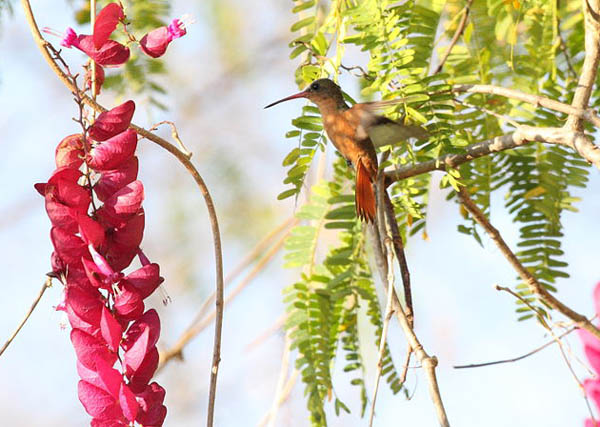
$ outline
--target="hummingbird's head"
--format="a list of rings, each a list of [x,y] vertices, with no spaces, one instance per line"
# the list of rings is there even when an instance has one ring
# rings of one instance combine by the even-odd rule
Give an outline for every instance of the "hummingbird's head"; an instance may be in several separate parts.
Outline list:
[[[268,108],[282,102],[298,98],[306,98],[313,102],[319,106],[329,101],[334,101],[338,104],[344,104],[341,88],[331,80],[326,78],[313,81],[304,91],[287,97],[270,104],[263,108]]]

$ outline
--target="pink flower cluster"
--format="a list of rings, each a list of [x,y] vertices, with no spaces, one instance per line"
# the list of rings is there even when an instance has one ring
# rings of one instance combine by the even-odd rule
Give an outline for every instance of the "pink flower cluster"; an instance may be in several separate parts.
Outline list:
[[[78,35],[70,26],[66,31],[60,45],[69,48],[74,47],[84,52],[97,64],[96,71],[96,89],[98,94],[104,81],[105,74],[103,67],[118,67],[127,62],[130,56],[129,48],[118,42],[109,38],[120,22],[124,22],[125,15],[121,6],[116,3],[110,3],[98,13],[94,27],[93,35]],[[143,53],[153,58],[157,58],[163,55],[171,41],[186,35],[186,26],[184,20],[174,19],[170,25],[160,27],[143,36],[139,43],[140,48]],[[89,72],[86,77],[87,88],[91,87],[91,76]],[[53,32],[45,28],[45,32]]]
[[[77,370],[79,375],[78,396],[87,412],[93,417],[91,425],[97,427],[129,426],[134,422],[147,426],[162,426],[167,410],[164,404],[165,390],[155,382],[150,381],[158,365],[159,357],[156,345],[160,332],[160,322],[155,309],[145,310],[144,301],[162,282],[158,264],[150,262],[140,249],[145,222],[142,204],[144,197],[143,185],[137,178],[139,161],[135,155],[137,133],[128,128],[135,109],[134,101],[128,101],[102,114],[88,130],[90,142],[80,134],[67,136],[58,145],[55,156],[56,168],[47,182],[34,186],[45,199],[45,206],[52,225],[50,234],[54,249],[51,258],[53,274],[65,285],[64,300],[57,309],[65,311],[72,329],[70,336],[77,356]],[[128,274],[123,273],[137,255],[142,266]]]
[[[589,332],[583,329],[579,329],[578,331],[584,347],[584,352],[592,367],[598,376],[600,374],[600,340]],[[586,395],[593,400],[598,410],[600,410],[600,378],[597,377],[593,379],[586,379],[583,384]],[[595,288],[593,298],[594,296],[595,310],[597,315],[600,316],[600,283],[598,283]],[[585,427],[594,427],[598,425],[593,419],[587,419],[585,423]]]

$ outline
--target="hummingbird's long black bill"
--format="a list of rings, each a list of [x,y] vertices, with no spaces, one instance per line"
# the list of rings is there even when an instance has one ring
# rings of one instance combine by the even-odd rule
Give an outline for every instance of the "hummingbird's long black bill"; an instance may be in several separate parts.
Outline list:
[[[263,108],[266,109],[283,102],[294,99],[307,97],[307,95],[306,91],[303,91],[298,93],[279,100],[268,105]]]

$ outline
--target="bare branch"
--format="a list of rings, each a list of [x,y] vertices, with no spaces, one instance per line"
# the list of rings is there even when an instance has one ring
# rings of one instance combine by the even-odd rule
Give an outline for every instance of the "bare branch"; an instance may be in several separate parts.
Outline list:
[[[385,347],[387,340],[387,334],[390,320],[393,314],[392,303],[392,295],[395,295],[394,286],[394,271],[393,264],[394,252],[389,240],[387,243],[388,247],[388,267],[387,288],[387,299],[382,330],[379,345],[379,351],[377,365],[377,369],[369,420],[369,427],[373,425],[377,395],[383,367],[383,360],[385,352]]]
[[[462,11],[463,14],[454,34],[447,49],[445,53],[441,59],[439,64],[433,74],[439,73],[442,69],[452,50],[456,44],[461,35],[463,34],[470,11],[473,0],[468,0],[466,5]]]
[[[600,7],[600,0],[582,0],[582,6],[584,18],[585,32],[585,54],[584,61],[576,90],[572,102],[572,107],[579,110],[583,110],[587,108],[596,78],[598,66],[600,62],[600,22],[598,22],[598,14]],[[582,117],[570,113],[566,126],[575,131],[583,131],[583,126]]]
[[[278,410],[280,406],[281,397],[282,397],[285,386],[288,373],[290,358],[290,349],[291,343],[290,332],[288,331],[285,336],[283,356],[282,356],[280,372],[276,388],[276,392],[270,409],[263,419],[265,423],[261,422],[260,425],[264,425],[268,420],[268,426],[271,427],[275,426],[276,419]]]
[[[171,121],[164,120],[152,126],[148,131],[153,131],[157,129],[160,125],[164,124],[168,124],[171,129],[171,136],[178,144],[180,149],[185,156],[189,159],[191,158],[193,153],[188,150],[180,138],[176,127],[175,123]]]
[[[23,319],[19,325],[13,333],[5,343],[0,350],[0,357],[12,342],[23,327],[33,312],[43,295],[47,288],[52,286],[52,277],[47,277],[39,292],[37,296],[34,300],[30,308]]]
[[[528,286],[531,292],[536,295],[549,306],[558,311],[575,322],[575,324],[581,328],[585,329],[600,339],[600,330],[596,327],[584,316],[574,311],[556,298],[544,287],[540,284],[537,280],[521,263],[505,242],[497,229],[493,227],[481,210],[477,207],[468,194],[464,187],[460,187],[458,194],[462,204],[471,215],[476,222],[487,232],[490,237],[496,244],[504,256],[517,272],[521,278]]]
[[[524,93],[517,90],[492,85],[472,84],[466,84],[464,85],[457,85],[452,87],[451,91],[458,93],[478,93],[495,95],[518,100],[528,103],[537,107],[542,107],[576,117],[581,118],[593,124],[597,127],[600,127],[600,118],[595,111],[581,107],[567,104],[542,96]]]
[[[384,204],[385,212],[390,229],[393,246],[394,251],[399,264],[403,285],[404,295],[404,299],[407,308],[406,313],[411,327],[414,327],[414,312],[410,279],[410,275],[404,249],[404,245],[401,237],[392,202],[388,193],[384,190]]]
[[[462,154],[447,154],[435,159],[412,165],[405,165],[385,172],[387,186],[396,181],[436,170],[445,170],[449,168],[455,168],[464,163],[493,153],[515,148],[529,143],[533,141],[551,144],[561,145],[574,148],[580,153],[585,152],[584,157],[600,169],[600,150],[595,149],[587,137],[582,133],[563,128],[547,128],[527,126],[522,125],[513,132],[484,141],[466,146]]]
[[[550,340],[544,344],[525,354],[514,358],[500,360],[496,361],[475,364],[461,365],[457,365],[452,368],[459,369],[475,368],[496,365],[498,364],[511,363],[519,361],[537,353],[553,344],[557,343],[557,339],[560,339],[569,334],[579,328],[574,327],[566,331],[561,334],[555,339]]]
[[[449,427],[449,422],[445,411],[438,384],[435,369],[438,363],[436,356],[429,356],[426,352],[416,336],[410,324],[408,317],[397,296],[395,290],[393,290],[392,299],[392,308],[407,339],[409,347],[415,354],[427,376],[429,387],[429,393],[434,405],[440,426],[445,427]],[[372,246],[378,271],[383,282],[387,285],[387,274],[388,266],[380,243],[381,239],[377,227],[371,224],[369,227],[374,241]],[[385,286],[386,290],[389,287]]]

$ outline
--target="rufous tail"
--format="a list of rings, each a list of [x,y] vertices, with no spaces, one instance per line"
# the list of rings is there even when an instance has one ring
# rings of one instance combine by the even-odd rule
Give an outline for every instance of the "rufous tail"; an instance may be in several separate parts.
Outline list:
[[[373,222],[376,214],[376,202],[374,189],[372,184],[375,177],[371,177],[371,175],[360,158],[357,160],[356,171],[356,178],[355,199],[356,209],[358,217],[367,222]]]

